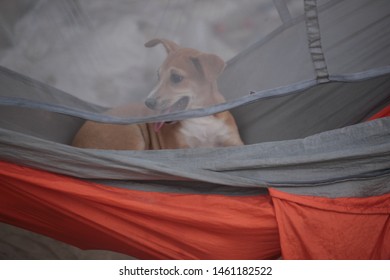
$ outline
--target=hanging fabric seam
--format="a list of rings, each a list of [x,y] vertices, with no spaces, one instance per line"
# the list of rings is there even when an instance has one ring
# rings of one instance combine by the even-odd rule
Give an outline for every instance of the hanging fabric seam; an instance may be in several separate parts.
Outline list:
[[[320,30],[318,17],[317,2],[316,0],[304,0],[304,7],[306,27],[308,42],[308,46],[310,53],[313,65],[315,70],[318,83],[324,83],[329,82],[329,76],[326,62],[322,47]]]

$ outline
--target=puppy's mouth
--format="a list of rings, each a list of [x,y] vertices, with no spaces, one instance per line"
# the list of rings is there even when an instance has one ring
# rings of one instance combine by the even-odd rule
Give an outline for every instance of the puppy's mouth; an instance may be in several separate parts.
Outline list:
[[[184,111],[187,107],[189,103],[189,99],[190,100],[188,96],[183,96],[171,106],[167,109],[169,113],[173,112]]]
[[[161,111],[161,114],[170,113],[176,112],[183,111],[188,107],[190,99],[188,96],[184,96],[182,97],[172,105],[166,108]],[[171,121],[167,122],[160,122],[154,123],[154,128],[155,132],[159,132],[161,128],[162,128],[164,124],[168,124],[175,123],[174,121]]]

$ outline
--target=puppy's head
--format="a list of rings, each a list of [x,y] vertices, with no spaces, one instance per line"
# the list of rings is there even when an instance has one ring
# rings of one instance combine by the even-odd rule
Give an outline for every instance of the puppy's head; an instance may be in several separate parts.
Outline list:
[[[224,68],[226,63],[217,55],[204,53],[190,48],[182,48],[172,41],[164,39],[153,39],[145,44],[146,47],[153,47],[159,44],[163,45],[167,53],[167,57],[161,66],[158,71],[158,83],[148,96],[145,102],[146,106],[161,113],[167,113],[198,108],[214,104],[218,101],[216,83],[217,78]]]

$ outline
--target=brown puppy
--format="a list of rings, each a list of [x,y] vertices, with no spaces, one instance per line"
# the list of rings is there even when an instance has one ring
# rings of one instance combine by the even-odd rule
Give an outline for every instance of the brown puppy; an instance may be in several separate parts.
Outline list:
[[[225,111],[214,115],[204,117],[188,119],[176,122],[164,123],[123,125],[105,124],[88,121],[83,125],[74,138],[72,145],[85,148],[128,150],[167,149],[242,145],[243,143],[239,135],[235,120],[229,112]],[[158,44],[162,44],[167,52],[167,57],[158,71],[159,80],[157,85],[148,96],[145,102],[146,107],[141,109],[146,111],[150,109],[158,113],[168,113],[204,107],[224,102],[225,100],[218,90],[216,80],[225,67],[224,61],[216,55],[203,53],[194,49],[180,47],[174,42],[163,39],[153,39],[145,44],[146,47],[153,47]],[[122,116],[134,112],[134,104],[111,110],[109,113]]]

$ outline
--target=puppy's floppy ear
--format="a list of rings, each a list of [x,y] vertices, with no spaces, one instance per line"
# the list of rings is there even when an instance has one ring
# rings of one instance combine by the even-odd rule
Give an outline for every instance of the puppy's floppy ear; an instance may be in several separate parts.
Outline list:
[[[169,53],[178,49],[180,47],[176,43],[170,40],[164,39],[156,38],[149,41],[144,44],[145,47],[150,48],[155,46],[158,44],[162,44],[166,50],[167,53]]]
[[[212,54],[202,53],[195,57],[192,57],[191,60],[195,66],[198,71],[204,76],[206,80],[211,81],[215,81],[225,68],[225,62],[218,56],[214,54]]]

